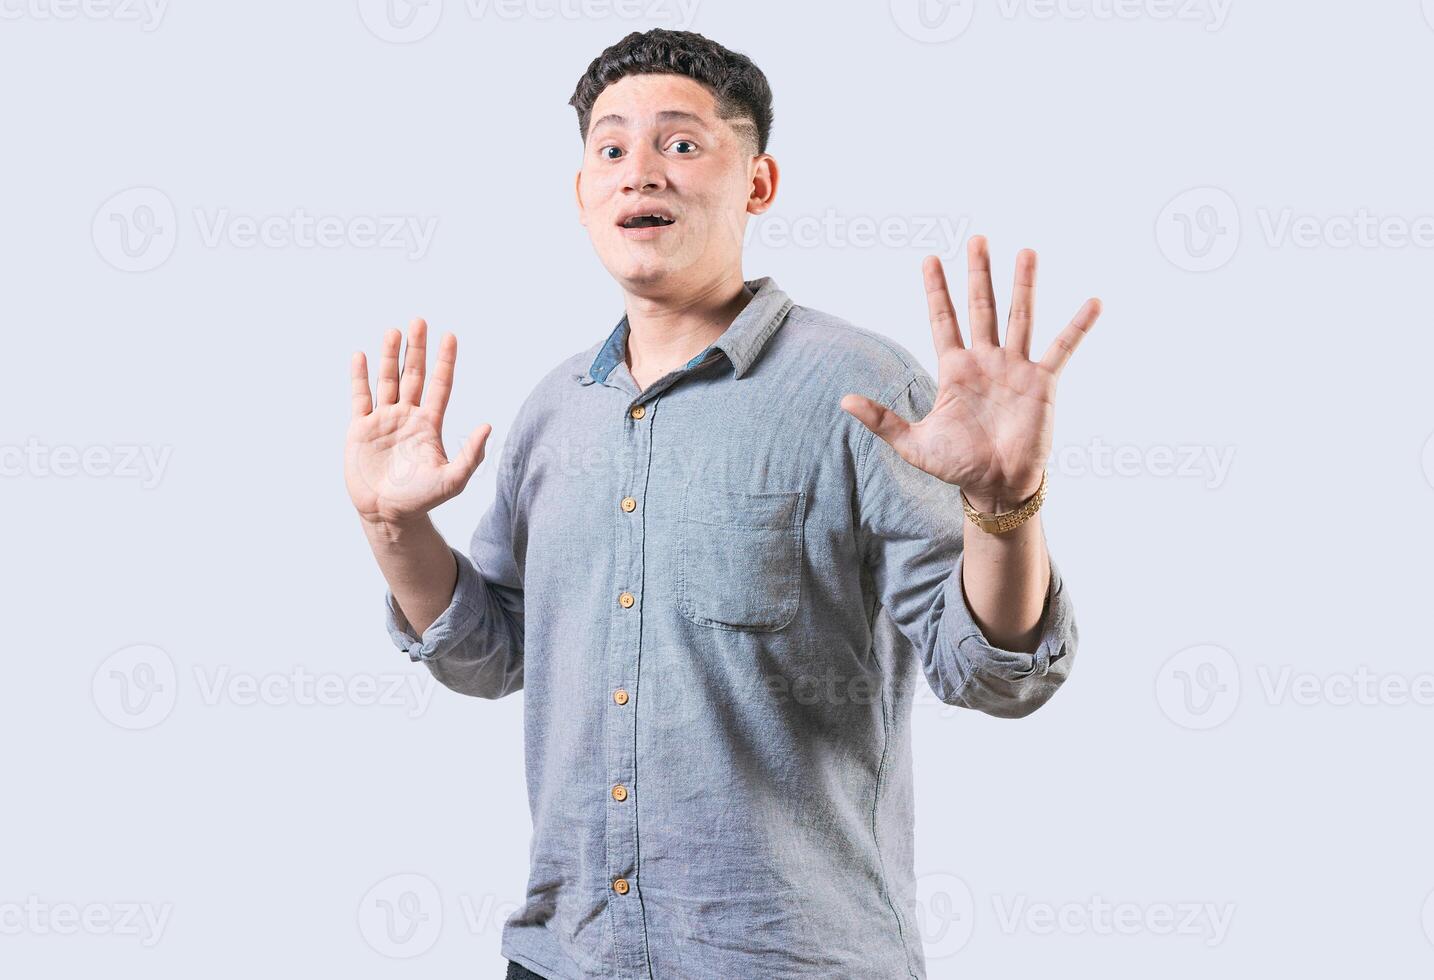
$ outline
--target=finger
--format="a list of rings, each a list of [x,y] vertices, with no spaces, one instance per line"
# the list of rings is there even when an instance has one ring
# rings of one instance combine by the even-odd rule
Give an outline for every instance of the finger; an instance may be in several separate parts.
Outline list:
[[[486,441],[492,430],[492,426],[485,423],[472,432],[461,449],[444,467],[460,488],[464,487],[486,455]]]
[[[399,387],[398,382],[399,347],[402,333],[395,329],[386,330],[383,340],[377,386],[377,405],[392,405],[397,401]]]
[[[351,360],[351,392],[352,416],[357,417],[368,415],[372,411],[373,405],[369,382],[366,356],[363,351],[356,351]]]
[[[936,255],[925,257],[923,264],[923,276],[934,345],[939,363],[944,354],[951,350],[965,348],[941,261]]]
[[[405,351],[399,398],[403,402],[414,406],[418,406],[423,387],[426,367],[426,322],[420,318],[415,318],[409,325],[408,345]]]
[[[896,448],[906,437],[912,425],[901,416],[871,399],[857,394],[847,394],[840,400],[840,407],[855,417],[876,434]]]
[[[1005,344],[1008,349],[1018,351],[1023,358],[1029,359],[1034,313],[1034,296],[1037,267],[1037,256],[1033,250],[1025,249],[1017,254],[1012,300],[1009,313]]]
[[[1041,360],[1042,366],[1058,374],[1062,369],[1080,342],[1093,326],[1102,311],[1101,301],[1097,298],[1092,298],[1086,302],[1067,326],[1055,339]]]
[[[440,420],[446,411],[453,384],[457,342],[453,334],[447,333],[441,338],[438,355],[433,374],[429,379],[423,397],[423,407],[436,411]]]
[[[968,243],[968,312],[974,347],[999,346],[998,326],[990,268],[990,261],[987,241],[984,236],[973,236]]]

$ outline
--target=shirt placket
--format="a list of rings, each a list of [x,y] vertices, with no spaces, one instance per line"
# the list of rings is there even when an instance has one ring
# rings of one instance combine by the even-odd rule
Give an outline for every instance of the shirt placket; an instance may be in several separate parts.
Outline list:
[[[604,800],[609,898],[619,975],[632,978],[651,978],[644,912],[640,888],[638,818],[639,803],[637,705],[642,640],[646,490],[653,454],[652,428],[660,395],[675,384],[719,360],[719,350],[709,347],[680,368],[639,393],[624,363],[619,363],[602,383],[629,395],[617,450],[615,515],[613,603],[615,628],[609,631],[610,645],[607,652],[606,741],[609,789]]]
[[[636,703],[643,603],[645,480],[652,449],[651,424],[656,402],[629,404],[625,410],[618,460],[615,499],[609,502],[616,521],[613,592],[615,627],[611,632],[607,659],[607,691],[603,694],[608,721],[604,727],[607,739],[608,791],[600,804],[606,808],[607,865],[617,962],[622,977],[643,978],[650,976],[638,870]]]

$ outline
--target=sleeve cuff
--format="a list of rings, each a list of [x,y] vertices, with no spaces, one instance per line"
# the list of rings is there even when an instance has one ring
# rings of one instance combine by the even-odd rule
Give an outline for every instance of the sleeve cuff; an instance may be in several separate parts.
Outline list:
[[[945,628],[962,668],[955,673],[962,678],[961,690],[953,692],[948,703],[963,703],[1000,716],[1019,716],[1031,712],[1048,698],[1068,675],[1077,643],[1072,604],[1055,561],[1050,559],[1050,579],[1042,615],[1042,632],[1034,652],[1010,651],[991,644],[977,623],[965,597],[962,579],[965,551],[961,552],[945,586]]]
[[[486,587],[468,556],[450,546],[457,563],[457,580],[453,596],[448,607],[427,629],[421,637],[417,636],[396,602],[390,589],[385,591],[386,625],[390,636],[397,647],[407,653],[412,662],[427,661],[440,657],[461,643],[483,620],[482,590]]]

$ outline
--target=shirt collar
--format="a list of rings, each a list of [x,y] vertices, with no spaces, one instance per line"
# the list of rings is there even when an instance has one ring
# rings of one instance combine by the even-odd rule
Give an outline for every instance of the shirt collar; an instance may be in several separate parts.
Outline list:
[[[692,368],[702,361],[715,349],[723,351],[733,366],[735,378],[741,378],[754,364],[771,338],[782,324],[793,303],[770,276],[744,283],[754,294],[732,323],[714,342],[688,362],[683,369]],[[625,357],[629,327],[628,318],[626,313],[599,348],[584,381],[605,382],[609,374]]]

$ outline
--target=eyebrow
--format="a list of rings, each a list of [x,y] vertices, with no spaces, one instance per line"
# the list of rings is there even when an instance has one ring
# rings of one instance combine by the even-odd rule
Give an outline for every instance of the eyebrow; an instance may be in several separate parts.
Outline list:
[[[684,110],[664,110],[657,113],[655,119],[657,123],[664,123],[677,121],[686,122],[705,127],[708,123],[701,116]],[[628,122],[626,118],[617,114],[607,114],[602,117],[592,124],[589,130],[590,135],[605,125],[625,126]]]

